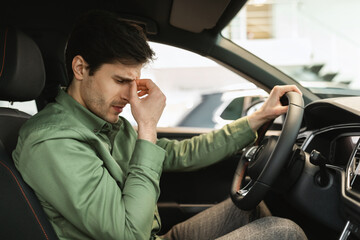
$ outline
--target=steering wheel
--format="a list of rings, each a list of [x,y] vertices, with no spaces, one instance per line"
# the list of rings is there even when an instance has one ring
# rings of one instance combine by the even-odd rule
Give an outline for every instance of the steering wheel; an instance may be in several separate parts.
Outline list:
[[[272,186],[289,159],[291,153],[300,128],[303,117],[304,105],[301,95],[295,92],[289,92],[285,94],[287,98],[289,105],[288,109],[281,133],[279,137],[271,136],[261,141],[259,145],[250,147],[246,149],[241,157],[234,176],[230,192],[231,198],[235,205],[241,209],[246,210],[250,210],[255,208],[265,196],[267,192]],[[246,185],[242,187],[246,172],[251,179]]]

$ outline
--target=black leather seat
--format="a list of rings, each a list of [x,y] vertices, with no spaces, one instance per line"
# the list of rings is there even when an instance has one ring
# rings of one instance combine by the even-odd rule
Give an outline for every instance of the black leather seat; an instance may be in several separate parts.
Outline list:
[[[15,109],[0,107],[0,239],[58,239],[41,206],[37,198],[32,190],[23,180],[21,176],[15,167],[11,157],[11,154],[16,145],[19,130],[22,125],[30,116],[30,115]],[[44,65],[40,51],[35,42],[19,30],[12,28],[4,27],[0,27],[0,100],[11,101],[27,101],[32,100],[39,96],[44,86],[45,80],[45,74]]]

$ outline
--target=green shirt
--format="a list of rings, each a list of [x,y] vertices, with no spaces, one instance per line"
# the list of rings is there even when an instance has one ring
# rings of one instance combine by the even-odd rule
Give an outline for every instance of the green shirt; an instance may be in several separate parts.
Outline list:
[[[162,171],[170,170],[174,171],[194,170],[214,163],[234,153],[255,140],[256,135],[249,126],[246,118],[240,119],[218,130],[186,140],[180,141],[165,139],[159,139],[156,145],[148,141],[137,139],[137,134],[128,121],[121,117],[117,124],[111,124],[98,117],[81,105],[65,92],[61,90],[55,102],[48,105],[44,109],[27,121],[21,129],[17,147],[13,153],[14,162],[24,179],[35,192],[51,223],[60,239],[148,239],[156,237],[156,233],[160,228],[160,220],[156,205],[160,193],[159,182]]]

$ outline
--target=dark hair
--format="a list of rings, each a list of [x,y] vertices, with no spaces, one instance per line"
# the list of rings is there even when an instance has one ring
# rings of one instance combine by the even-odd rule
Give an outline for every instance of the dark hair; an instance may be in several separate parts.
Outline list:
[[[73,79],[72,62],[73,58],[77,55],[82,56],[88,65],[90,75],[93,75],[104,63],[113,63],[117,61],[123,64],[143,64],[148,62],[153,59],[154,53],[148,44],[146,36],[141,27],[127,21],[120,20],[118,16],[110,12],[95,10],[82,15],[75,24],[68,40],[65,52],[65,57],[67,73],[69,81],[68,87]]]

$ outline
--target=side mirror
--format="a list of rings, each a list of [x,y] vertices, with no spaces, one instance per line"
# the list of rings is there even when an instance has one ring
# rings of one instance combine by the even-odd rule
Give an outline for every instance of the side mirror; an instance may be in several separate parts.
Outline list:
[[[243,97],[238,97],[232,100],[223,111],[220,116],[222,119],[227,120],[235,120],[241,117],[246,116],[257,110],[257,109],[261,107],[265,100],[265,98],[261,96],[241,96]]]

